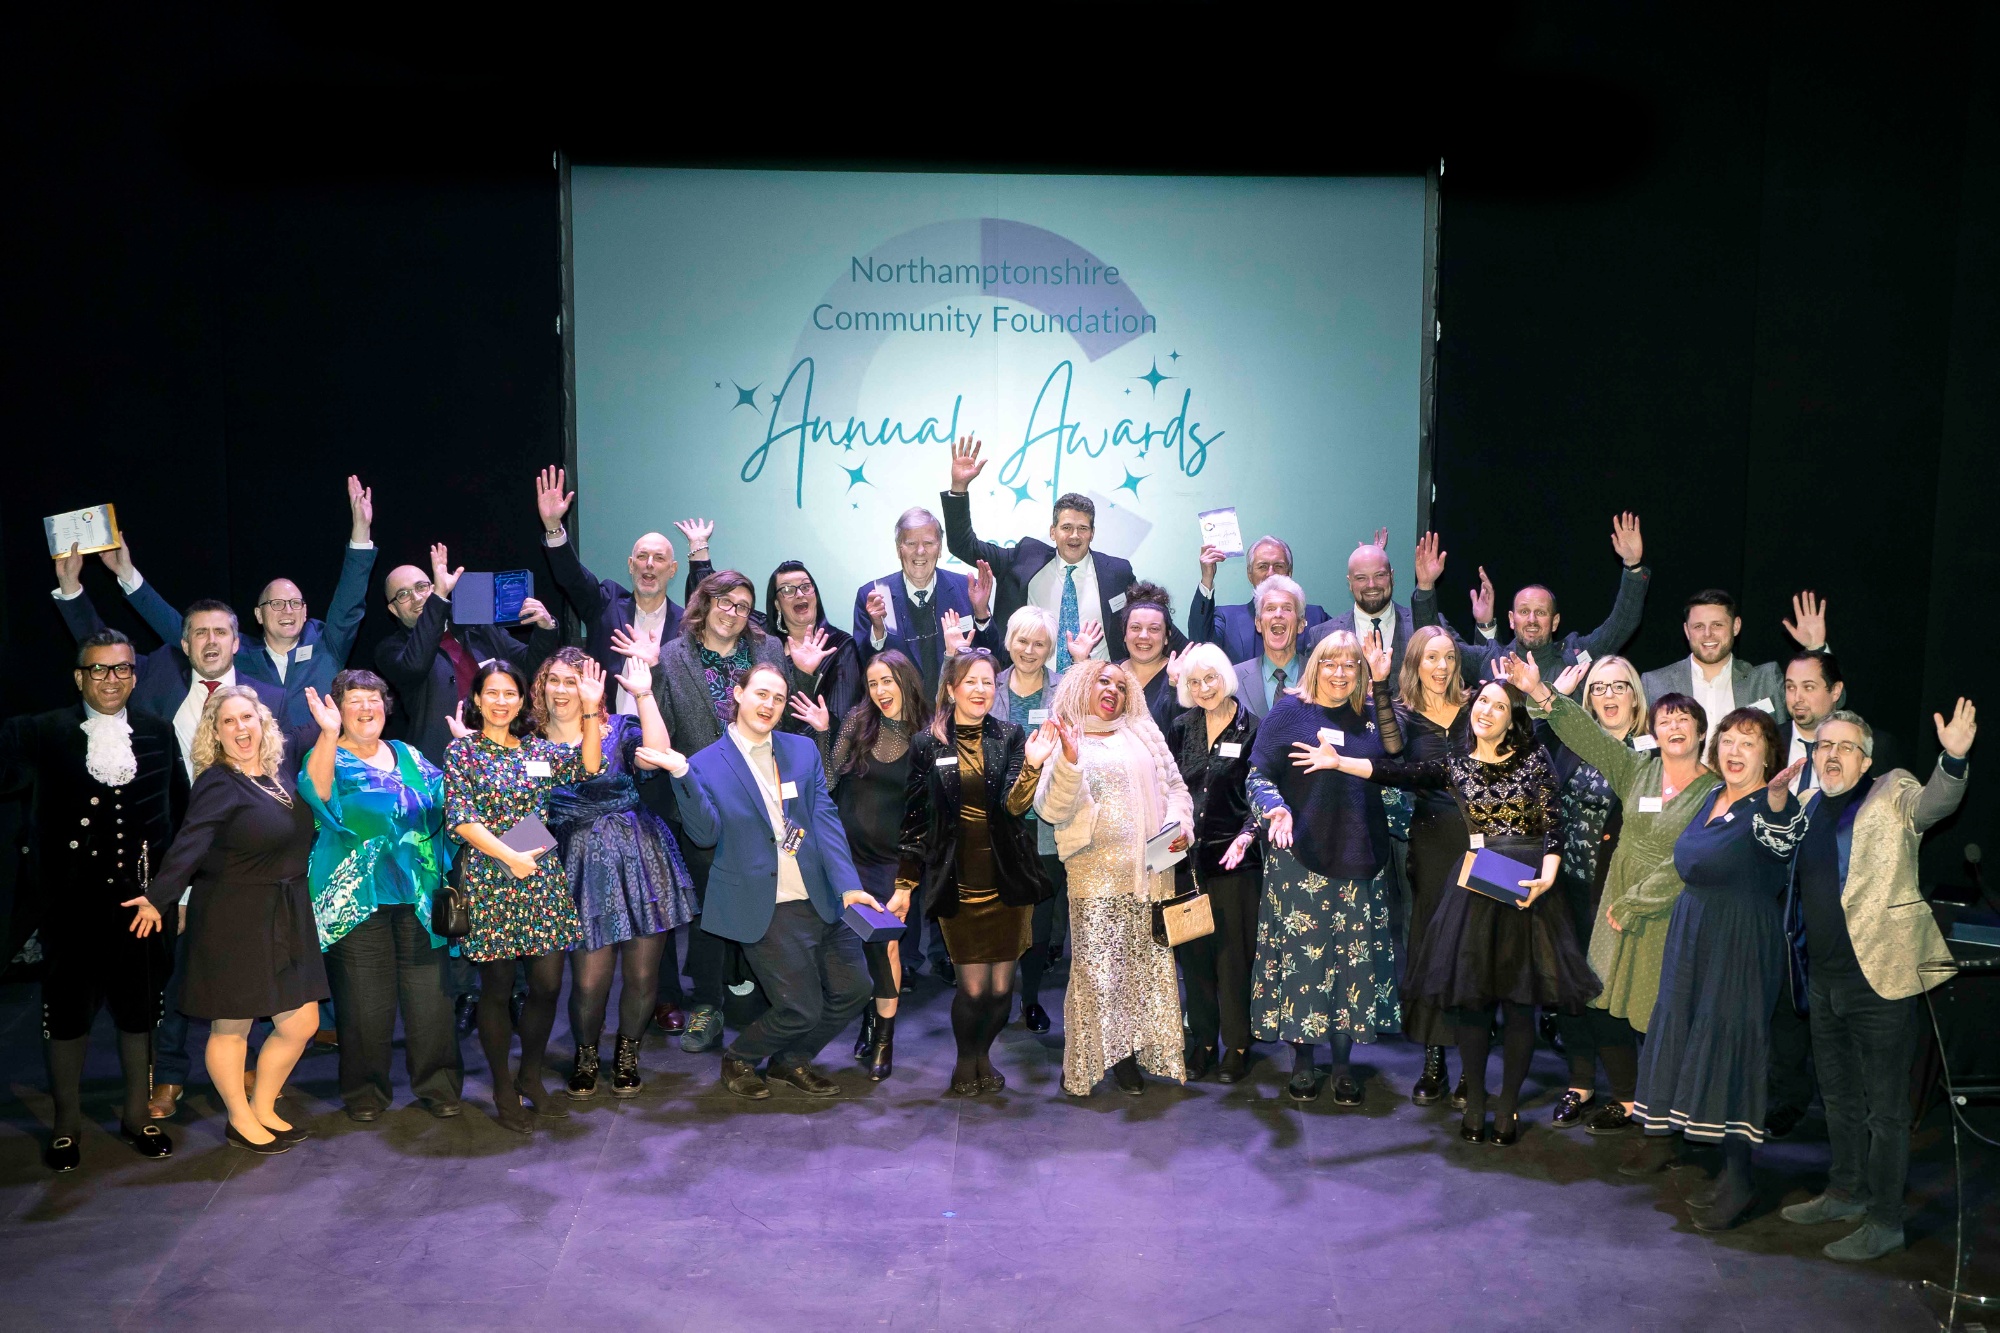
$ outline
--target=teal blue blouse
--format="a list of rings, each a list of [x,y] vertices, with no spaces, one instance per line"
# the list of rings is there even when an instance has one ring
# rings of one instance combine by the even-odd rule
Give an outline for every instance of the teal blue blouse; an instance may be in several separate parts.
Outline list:
[[[317,833],[307,870],[320,945],[324,950],[363,922],[380,906],[414,904],[419,921],[429,930],[432,899],[451,863],[452,851],[444,830],[443,774],[413,748],[391,741],[398,763],[387,770],[375,768],[343,748],[336,751],[333,789],[328,800],[322,801],[301,763],[298,790],[316,817]],[[444,947],[447,941],[433,934],[432,947]]]

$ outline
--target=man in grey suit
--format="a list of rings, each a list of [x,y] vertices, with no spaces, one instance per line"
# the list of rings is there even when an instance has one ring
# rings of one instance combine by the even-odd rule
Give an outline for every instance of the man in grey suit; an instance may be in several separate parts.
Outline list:
[[[1297,683],[1306,658],[1298,642],[1306,606],[1303,591],[1295,581],[1283,575],[1270,575],[1253,591],[1252,604],[1256,609],[1257,655],[1233,665],[1237,682],[1236,698],[1252,715],[1260,718],[1267,714],[1286,688]]]
[[[1340,629],[1354,634],[1365,643],[1369,634],[1380,632],[1391,653],[1390,684],[1399,681],[1404,654],[1414,628],[1438,623],[1435,583],[1445,561],[1435,533],[1426,533],[1417,544],[1415,564],[1416,585],[1408,605],[1394,603],[1394,572],[1384,546],[1387,530],[1380,530],[1373,542],[1360,543],[1348,559],[1347,583],[1352,605],[1308,630],[1303,647],[1307,652],[1330,633]]]
[[[1741,707],[1754,707],[1776,717],[1785,704],[1784,669],[1776,662],[1753,665],[1734,656],[1734,648],[1743,624],[1735,600],[1726,590],[1706,589],[1693,594],[1686,603],[1683,628],[1690,655],[1641,676],[1648,701],[1672,692],[1695,698],[1713,720]],[[1809,590],[1793,596],[1793,618],[1783,621],[1787,632],[1808,651],[1824,650],[1826,605]]]

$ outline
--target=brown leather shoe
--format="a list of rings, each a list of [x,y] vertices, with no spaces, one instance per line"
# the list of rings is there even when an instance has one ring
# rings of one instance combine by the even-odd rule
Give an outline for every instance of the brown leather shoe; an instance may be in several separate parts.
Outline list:
[[[732,1056],[724,1055],[721,1061],[721,1081],[732,1094],[751,1100],[766,1100],[772,1095],[769,1085],[753,1066]]]
[[[184,1089],[183,1085],[163,1083],[155,1084],[147,1107],[149,1118],[156,1120],[172,1119],[177,1114],[177,1104],[183,1095]]]
[[[653,1015],[653,1023],[670,1036],[684,1033],[686,1026],[685,1014],[678,1006],[670,1003],[664,1003],[657,1006]]]

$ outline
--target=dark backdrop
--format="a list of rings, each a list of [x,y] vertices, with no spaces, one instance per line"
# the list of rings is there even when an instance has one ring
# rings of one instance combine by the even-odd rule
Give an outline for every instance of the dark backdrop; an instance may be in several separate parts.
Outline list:
[[[1692,25],[1678,8],[1541,5],[1482,10],[1477,24],[1383,35],[1330,26],[1250,31],[1224,12],[1171,10],[1147,32],[1114,15],[1066,18],[1065,43],[996,98],[975,78],[951,94],[912,100],[922,81],[836,79],[858,30],[757,37],[755,79],[730,83],[732,50],[700,33],[575,35],[546,49],[365,17],[336,33],[265,19],[144,15],[36,35],[13,53],[13,240],[7,247],[9,469],[0,504],[0,712],[52,706],[71,696],[39,517],[106,498],[118,502],[140,567],[172,601],[219,594],[246,608],[266,578],[287,573],[323,608],[346,530],[342,478],[354,470],[377,489],[378,574],[442,539],[458,561],[493,567],[532,559],[531,471],[561,453],[555,149],[582,159],[1253,173],[1419,170],[1444,159],[1434,520],[1452,554],[1445,607],[1464,623],[1464,590],[1482,562],[1506,593],[1531,578],[1554,586],[1572,628],[1601,619],[1616,584],[1608,518],[1625,507],[1642,513],[1656,585],[1633,656],[1645,670],[1681,654],[1680,599],[1713,583],[1743,597],[1746,655],[1778,654],[1789,593],[1810,586],[1831,599],[1834,641],[1865,709],[1926,772],[1936,747],[1928,716],[1961,690],[2000,710],[1983,667],[1996,658],[1993,434],[2000,411],[2000,129],[1991,10],[1896,11],[1883,27],[1828,32],[1819,8],[1745,3],[1724,24]],[[1989,841],[2000,788],[1978,780],[1965,816],[1929,851],[1932,873],[1954,878],[1965,839]],[[138,628],[94,561],[87,583],[112,622]],[[604,77],[565,81],[560,70],[585,46]],[[1117,45],[1120,64],[1086,79],[1093,40]],[[1332,67],[1377,66],[1365,88]],[[873,26],[865,46],[916,40]],[[387,623],[376,599],[362,651]]]

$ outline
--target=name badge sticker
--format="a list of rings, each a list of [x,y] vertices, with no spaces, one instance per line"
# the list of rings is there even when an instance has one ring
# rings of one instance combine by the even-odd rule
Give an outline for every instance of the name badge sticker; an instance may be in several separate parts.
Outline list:
[[[1663,812],[1663,798],[1659,796],[1643,796],[1638,799],[1638,812],[1643,813],[1649,813],[1655,814]]]
[[[1333,745],[1337,747],[1346,744],[1343,730],[1334,728],[1320,728],[1317,732],[1319,740],[1323,743]]]
[[[796,783],[792,781],[783,781],[780,786],[780,799],[795,799],[798,794]]]
[[[1242,744],[1237,742],[1223,742],[1218,745],[1217,750],[1219,756],[1226,759],[1232,759],[1239,758],[1242,753]]]
[[[1469,845],[1471,849],[1476,850],[1484,849],[1485,845],[1485,840],[1483,834],[1474,833],[1469,836]]]
[[[550,764],[547,760],[537,759],[526,759],[524,763],[524,772],[531,777],[546,778],[552,776],[552,769]]]
[[[1046,708],[1038,708],[1029,710],[1028,721],[1029,726],[1039,726],[1047,722],[1050,717],[1050,710]]]
[[[935,762],[935,767],[939,768],[958,767],[959,760],[957,754],[938,756]]]
[[[1107,604],[1108,608],[1112,613],[1116,613],[1124,609],[1128,600],[1124,593],[1120,593],[1111,597]]]
[[[295,650],[293,660],[300,663],[312,659],[314,644],[301,644]]]
[[[1642,752],[1655,751],[1659,748],[1657,740],[1649,735],[1640,735],[1634,739],[1632,743],[1635,750]]]
[[[1755,701],[1749,706],[1767,714],[1774,714],[1775,710],[1772,700],[1766,696]]]

